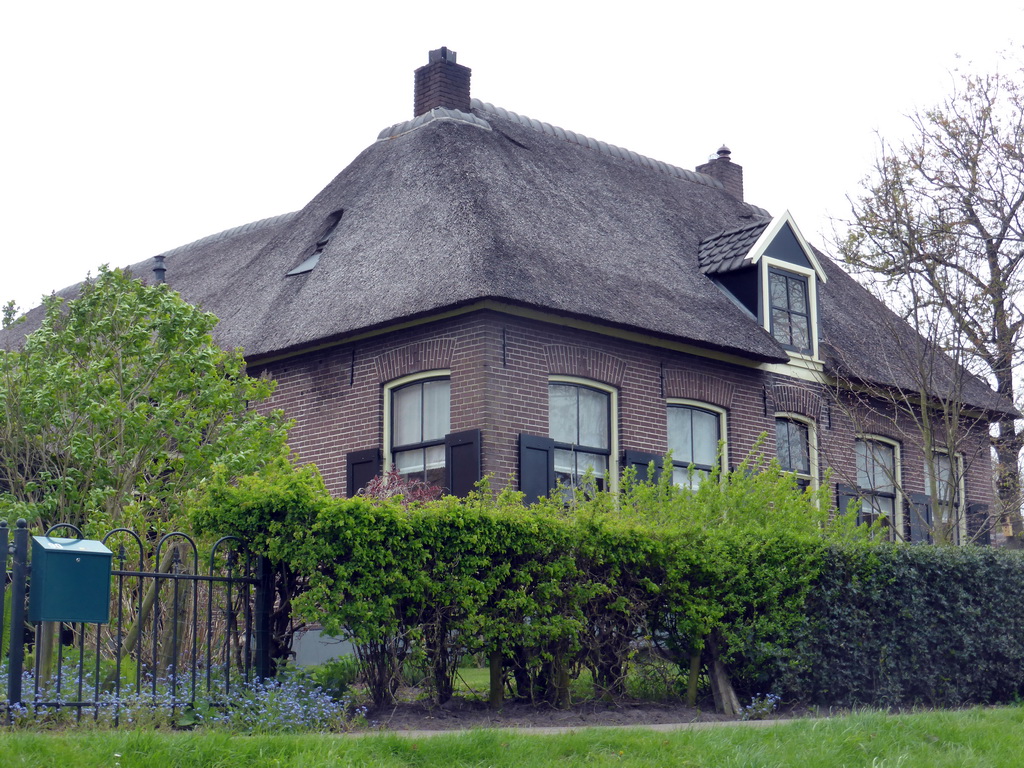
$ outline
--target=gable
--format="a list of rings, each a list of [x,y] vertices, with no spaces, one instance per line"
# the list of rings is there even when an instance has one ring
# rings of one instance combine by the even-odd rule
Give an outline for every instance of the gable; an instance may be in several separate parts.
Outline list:
[[[808,256],[809,251],[798,241],[790,222],[786,220],[765,248],[763,255],[772,258],[809,269],[814,268]]]
[[[784,267],[788,265],[798,267],[803,270],[812,270],[816,278],[823,282],[827,282],[826,274],[813,250],[804,238],[790,212],[787,210],[775,219],[764,229],[746,257],[747,261],[756,264],[763,260],[776,263]]]

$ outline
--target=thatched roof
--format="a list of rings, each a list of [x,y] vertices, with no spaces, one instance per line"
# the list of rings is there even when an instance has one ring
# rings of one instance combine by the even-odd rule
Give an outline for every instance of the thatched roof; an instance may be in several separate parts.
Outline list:
[[[674,167],[474,100],[471,114],[441,108],[386,130],[301,211],[227,231],[165,253],[166,280],[186,298],[221,317],[217,339],[226,346],[243,346],[249,360],[261,360],[489,299],[679,341],[758,362],[786,362],[787,352],[705,275],[734,267],[768,224],[768,212],[733,197],[713,177]],[[826,257],[819,255],[829,281],[819,285],[822,350],[833,367],[856,367],[855,378],[901,385],[878,334],[892,336],[892,328],[882,328],[880,304]],[[332,213],[343,214],[313,270],[287,276],[308,255]],[[1013,409],[981,382],[973,379],[965,398],[974,405],[1001,412]],[[40,310],[34,310],[26,324],[0,335],[1,345],[39,324]],[[150,277],[152,259],[133,265],[136,275]],[[900,327],[908,340],[919,338],[907,327]]]

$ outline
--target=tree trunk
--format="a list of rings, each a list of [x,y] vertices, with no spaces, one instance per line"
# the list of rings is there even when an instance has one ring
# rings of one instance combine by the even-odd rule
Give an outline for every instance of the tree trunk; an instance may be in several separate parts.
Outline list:
[[[740,713],[741,707],[730,681],[725,667],[720,658],[719,644],[716,632],[708,637],[707,650],[709,657],[708,669],[716,711],[729,716],[735,716]]]
[[[998,421],[998,436],[995,442],[997,461],[997,493],[999,501],[998,522],[1006,538],[1007,548],[1024,549],[1024,521],[1020,513],[1020,502],[1021,482],[1018,462],[1024,440],[1024,435],[1020,434],[1013,419],[1008,418]]]
[[[492,650],[489,654],[489,706],[493,709],[501,709],[503,702],[503,686],[504,682],[503,665],[503,659],[500,647]]]

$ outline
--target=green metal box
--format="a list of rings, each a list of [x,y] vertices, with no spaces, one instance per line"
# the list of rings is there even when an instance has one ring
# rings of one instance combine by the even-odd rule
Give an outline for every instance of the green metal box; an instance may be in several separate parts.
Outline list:
[[[99,541],[41,536],[35,536],[32,543],[29,618],[31,622],[50,621],[97,623],[109,623],[112,552]]]

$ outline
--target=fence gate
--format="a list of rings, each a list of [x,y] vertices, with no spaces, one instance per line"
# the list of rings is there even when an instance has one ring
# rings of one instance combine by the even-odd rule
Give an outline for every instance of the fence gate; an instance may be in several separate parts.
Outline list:
[[[18,520],[13,531],[0,520],[0,557],[3,561],[3,599],[0,603],[0,668],[6,681],[6,697],[2,702],[6,723],[22,709],[73,708],[77,716],[106,714],[117,724],[122,703],[129,698],[173,710],[196,704],[197,697],[214,704],[230,695],[233,688],[270,675],[270,611],[273,599],[272,569],[266,560],[246,552],[239,540],[228,536],[217,541],[208,553],[201,554],[194,539],[183,533],[172,533],[151,541],[126,528],[112,530],[100,540],[112,553],[109,624],[29,621],[27,611],[32,587],[29,528],[24,520]],[[44,536],[81,539],[82,533],[72,525],[59,525],[48,530]],[[47,580],[47,593],[61,588]]]

